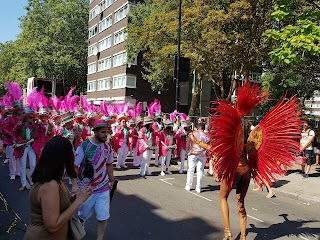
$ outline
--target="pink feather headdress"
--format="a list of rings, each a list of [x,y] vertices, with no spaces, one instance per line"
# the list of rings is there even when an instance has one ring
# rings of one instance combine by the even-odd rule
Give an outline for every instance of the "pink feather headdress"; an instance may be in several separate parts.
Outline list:
[[[33,88],[31,92],[27,97],[27,104],[30,108],[36,112],[38,110],[39,104],[41,101],[41,97],[38,91],[37,92],[37,87]]]
[[[14,82],[5,82],[4,85],[8,88],[8,92],[14,97],[14,100],[22,100],[22,97],[23,93],[21,88],[18,83]]]
[[[3,102],[4,106],[6,106],[12,108],[13,106],[13,97],[9,95],[8,91],[3,97]]]
[[[62,96],[58,98],[57,96],[54,96],[50,98],[49,101],[50,104],[53,110],[58,111],[62,110],[61,109],[61,104]]]
[[[108,117],[109,115],[106,101],[105,100],[101,102],[100,105],[100,110],[104,115],[104,116]]]
[[[143,110],[143,106],[142,102],[140,102],[136,105],[135,110],[135,116],[141,116]]]
[[[155,110],[157,107],[158,101],[157,99],[153,99],[155,100],[151,103],[150,104],[147,108],[148,112],[148,116],[154,116]]]
[[[49,101],[47,97],[45,96],[44,92],[44,88],[43,86],[40,92],[39,93],[40,98],[39,96],[39,98],[40,100],[38,104],[39,108],[48,108],[49,106]]]
[[[176,109],[175,111],[169,114],[170,116],[170,121],[173,122],[174,122],[176,117],[179,113]]]

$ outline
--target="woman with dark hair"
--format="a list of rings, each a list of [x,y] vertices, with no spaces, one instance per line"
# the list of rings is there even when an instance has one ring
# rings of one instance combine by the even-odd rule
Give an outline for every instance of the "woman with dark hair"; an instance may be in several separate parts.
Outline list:
[[[30,192],[30,222],[26,233],[24,237],[25,240],[32,239],[68,239],[68,222],[77,210],[79,206],[89,198],[92,193],[92,188],[88,186],[78,193],[73,203],[70,202],[71,195],[68,189],[62,179],[65,171],[72,178],[76,178],[76,173],[74,169],[74,156],[72,146],[69,140],[60,136],[56,136],[47,142],[43,150],[32,176],[32,180],[34,184]]]

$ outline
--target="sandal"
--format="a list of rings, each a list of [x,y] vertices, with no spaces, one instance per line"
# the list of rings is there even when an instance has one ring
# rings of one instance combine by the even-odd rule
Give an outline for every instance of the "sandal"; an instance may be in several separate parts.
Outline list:
[[[232,235],[229,228],[226,228],[224,231],[224,236],[223,240],[232,240]]]

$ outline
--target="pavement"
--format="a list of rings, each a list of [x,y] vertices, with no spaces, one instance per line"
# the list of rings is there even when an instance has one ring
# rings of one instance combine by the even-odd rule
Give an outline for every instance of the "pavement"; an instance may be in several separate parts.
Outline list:
[[[296,164],[291,169],[287,171],[288,175],[281,177],[278,181],[274,183],[273,187],[276,194],[283,194],[291,198],[295,199],[309,203],[320,204],[320,165],[316,165],[311,166],[311,169],[308,178],[304,178],[301,174],[301,166]]]

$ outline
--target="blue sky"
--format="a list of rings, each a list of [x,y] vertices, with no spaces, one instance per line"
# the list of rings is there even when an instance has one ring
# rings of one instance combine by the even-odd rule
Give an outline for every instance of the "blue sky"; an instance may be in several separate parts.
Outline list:
[[[20,22],[17,18],[26,14],[26,10],[24,8],[27,4],[28,0],[1,0],[0,15],[0,42],[2,43],[11,40],[15,40],[17,36],[21,31],[19,27]]]

